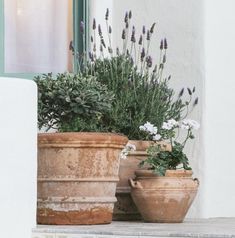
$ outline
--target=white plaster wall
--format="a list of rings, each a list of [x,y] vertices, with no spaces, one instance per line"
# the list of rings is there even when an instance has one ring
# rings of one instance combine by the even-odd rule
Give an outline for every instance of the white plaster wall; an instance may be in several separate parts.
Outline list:
[[[235,120],[235,85],[234,66],[235,62],[234,58],[235,52],[235,13],[234,15],[235,4],[235,0],[205,0],[205,46],[206,68],[206,94],[204,119],[205,123],[205,148],[206,173],[203,216],[207,217],[224,216],[235,216],[235,169],[234,142],[235,128],[234,124]]]
[[[36,203],[37,159],[36,155],[37,141],[37,90],[36,86],[32,81],[28,80],[9,78],[0,78],[0,228],[0,238],[31,238],[31,228],[36,226]]]
[[[107,7],[109,8],[112,16],[113,40],[114,45],[120,45],[121,41],[121,33],[124,26],[123,21],[124,15],[126,11],[132,10],[133,16],[133,22],[136,27],[137,36],[140,32],[144,24],[148,29],[154,21],[157,23],[151,47],[151,53],[155,61],[158,60],[159,50],[159,45],[161,38],[167,37],[169,47],[167,55],[167,65],[165,69],[165,75],[172,75],[171,86],[178,91],[183,87],[191,87],[196,86],[197,94],[199,97],[199,105],[190,117],[202,123],[202,107],[204,99],[204,59],[203,36],[204,31],[203,4],[203,0],[149,0],[145,1],[141,0],[108,0],[93,1],[91,3],[91,18],[95,18],[105,26],[104,16]],[[204,180],[204,159],[203,136],[203,124],[202,128],[198,134],[196,139],[187,148],[187,153],[189,157],[196,177],[199,177],[202,184]],[[200,189],[197,197],[189,213],[189,217],[202,217],[202,189]]]

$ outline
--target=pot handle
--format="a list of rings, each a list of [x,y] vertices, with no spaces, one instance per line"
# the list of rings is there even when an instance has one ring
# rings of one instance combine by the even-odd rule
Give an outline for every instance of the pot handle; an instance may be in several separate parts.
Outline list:
[[[129,178],[129,183],[132,188],[134,188],[143,189],[143,188],[140,182],[136,181],[131,178]]]
[[[198,187],[200,184],[199,179],[197,178],[192,179],[197,183]]]

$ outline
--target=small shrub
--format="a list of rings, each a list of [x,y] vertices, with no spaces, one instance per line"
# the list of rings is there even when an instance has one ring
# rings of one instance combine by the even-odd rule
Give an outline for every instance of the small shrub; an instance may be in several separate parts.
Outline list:
[[[98,82],[94,77],[90,76],[82,77],[79,75],[64,73],[66,74],[59,74],[54,78],[52,74],[45,75],[36,77],[35,80],[38,86],[38,116],[39,128],[45,127],[48,129],[55,128],[62,132],[71,131],[104,131],[107,129],[102,126],[106,123],[101,122],[110,111],[114,97],[113,93],[104,85]]]

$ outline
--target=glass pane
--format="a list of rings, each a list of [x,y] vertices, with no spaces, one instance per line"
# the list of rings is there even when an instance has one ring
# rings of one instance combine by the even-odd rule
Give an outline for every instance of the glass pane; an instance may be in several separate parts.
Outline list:
[[[5,73],[32,73],[63,72],[72,70],[72,55],[69,49],[69,43],[72,39],[72,0],[5,0],[4,3],[5,25]]]

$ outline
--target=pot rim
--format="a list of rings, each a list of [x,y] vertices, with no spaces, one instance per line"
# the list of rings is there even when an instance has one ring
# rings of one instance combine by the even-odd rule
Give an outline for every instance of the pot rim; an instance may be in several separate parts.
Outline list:
[[[56,132],[52,133],[38,133],[38,143],[39,147],[94,147],[108,147],[112,146],[117,147],[123,147],[127,144],[128,140],[126,136],[114,133],[92,132]]]
[[[152,170],[142,169],[137,169],[139,170],[135,170],[135,173],[136,177],[141,178],[152,178],[161,177],[159,178],[168,177],[191,177],[193,173],[193,171],[191,170],[186,170],[182,169],[176,170],[166,170],[165,176],[160,176],[156,174],[154,174]]]

